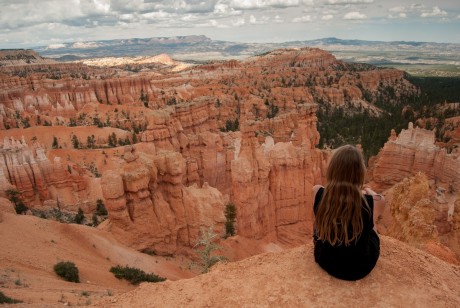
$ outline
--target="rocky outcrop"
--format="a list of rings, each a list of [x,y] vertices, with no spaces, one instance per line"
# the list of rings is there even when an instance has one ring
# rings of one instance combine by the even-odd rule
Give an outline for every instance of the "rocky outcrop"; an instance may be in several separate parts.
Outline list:
[[[27,65],[38,64],[55,63],[55,61],[48,59],[43,58],[36,53],[36,52],[32,50],[16,49],[2,49],[0,52],[0,67],[5,66]]]
[[[397,136],[393,133],[389,140],[380,151],[376,158],[371,161],[368,175],[370,179],[376,184],[376,188],[387,189],[403,180],[405,178],[414,175],[419,172],[422,172],[439,185],[448,190],[457,190],[460,185],[460,158],[458,153],[454,153],[448,154],[446,150],[435,145],[435,136],[433,131],[418,128],[414,128],[411,123],[408,129],[404,130]]]
[[[450,263],[458,264],[460,259],[460,246],[458,241],[460,234],[457,224],[459,213],[453,209],[451,213],[447,204],[448,203],[435,198],[434,188],[430,187],[428,179],[424,173],[419,173],[413,177],[405,179],[393,187],[391,191],[391,198],[388,205],[391,215],[391,220],[383,222],[390,226],[385,234],[425,250],[434,255]]]
[[[292,123],[291,134],[291,140],[287,142],[275,142],[273,138],[269,136],[265,138],[265,142],[260,146],[254,132],[260,131],[260,126],[255,123],[250,123],[242,127],[242,137],[240,147],[235,153],[235,158],[231,163],[232,179],[234,199],[237,210],[238,234],[251,238],[260,238],[267,237],[288,245],[294,245],[305,242],[311,232],[312,218],[307,206],[312,200],[311,192],[313,185],[321,183],[324,179],[327,155],[314,148],[318,138],[315,122],[315,106],[304,109]]]
[[[65,208],[66,204],[75,206],[87,200],[86,191],[86,183],[83,178],[75,174],[69,174],[68,169],[62,164],[61,159],[57,157],[51,162],[45,154],[45,151],[39,143],[34,143],[31,147],[23,140],[16,140],[12,138],[5,137],[3,144],[0,150],[2,157],[0,161],[0,181],[3,192],[8,189],[15,189],[21,192],[23,199],[28,206],[41,206],[46,200],[54,200],[61,203]]]
[[[215,225],[218,232],[222,230],[224,220],[224,200],[222,194],[215,188],[211,187],[206,183],[200,188],[196,185],[186,187],[182,184],[186,173],[185,159],[178,152],[166,151],[156,153],[153,144],[144,148],[145,152],[138,150],[134,147],[126,147],[123,155],[124,161],[120,163],[121,167],[116,171],[105,172],[102,178],[102,188],[109,215],[110,223],[108,227],[121,242],[140,250],[148,248],[160,254],[177,253],[181,248],[194,246],[199,236],[200,227]]]

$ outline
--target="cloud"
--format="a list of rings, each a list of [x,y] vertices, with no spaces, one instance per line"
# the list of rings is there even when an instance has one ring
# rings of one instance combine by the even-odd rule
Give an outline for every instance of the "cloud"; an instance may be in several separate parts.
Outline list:
[[[330,14],[329,15],[325,15],[321,17],[321,20],[332,20],[334,16]]]
[[[349,20],[360,20],[367,19],[367,16],[359,12],[355,11],[354,12],[350,12],[344,15],[344,19]]]
[[[278,23],[284,23],[284,20],[278,15],[276,15],[273,20],[273,22]]]
[[[357,4],[369,4],[374,2],[374,0],[327,0],[326,3],[326,4],[335,5],[340,5]]]
[[[397,7],[393,7],[388,10],[389,12],[396,13],[406,12],[407,9],[403,6],[399,6]]]
[[[203,23],[199,23],[194,25],[196,27],[203,28],[201,27],[210,28],[228,28],[230,27],[224,24],[221,24],[214,19],[212,19]]]
[[[250,10],[266,8],[271,7],[283,8],[299,6],[299,0],[233,0],[229,3],[231,7],[238,10]],[[309,3],[310,1],[306,1]]]
[[[447,14],[447,12],[442,10],[437,6],[434,6],[431,11],[427,10],[423,11],[420,16],[423,18],[432,17],[442,16],[446,16]]]
[[[241,15],[242,13],[242,11],[240,10],[236,10],[228,5],[229,4],[221,3],[217,3],[214,8],[214,14],[220,15],[223,16],[230,16]]]
[[[245,19],[243,18],[238,18],[236,19],[231,22],[233,26],[237,27],[242,26],[245,24]]]
[[[407,18],[407,14],[402,12],[395,15],[391,14],[390,13],[387,17],[391,19],[400,19]]]
[[[303,23],[312,21],[312,19],[310,15],[306,15],[301,17],[295,18],[293,19],[292,22],[297,23]]]
[[[269,18],[265,16],[262,17],[258,19],[253,15],[250,15],[249,20],[249,24],[255,25],[262,24],[266,24],[268,22]]]

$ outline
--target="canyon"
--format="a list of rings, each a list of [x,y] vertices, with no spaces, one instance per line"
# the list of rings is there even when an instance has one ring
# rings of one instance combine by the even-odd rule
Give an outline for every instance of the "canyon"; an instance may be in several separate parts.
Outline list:
[[[88,219],[96,212],[98,200],[102,200],[108,210],[108,218],[96,227],[123,245],[138,251],[149,251],[158,256],[196,258],[194,248],[202,229],[212,226],[218,235],[225,235],[225,209],[230,203],[236,207],[236,235],[220,241],[231,261],[240,260],[256,254],[283,250],[310,243],[312,232],[312,186],[325,183],[325,173],[332,150],[317,148],[320,138],[317,128],[317,110],[340,109],[347,114],[366,112],[372,117],[378,117],[388,112],[369,101],[368,96],[379,96],[383,88],[392,88],[396,98],[418,92],[401,71],[341,62],[329,53],[315,48],[277,50],[244,60],[216,61],[200,65],[185,65],[164,55],[148,63],[114,62],[108,67],[100,63],[63,63],[46,60],[28,51],[26,61],[19,51],[12,62],[10,52],[0,68],[0,138],[2,159],[0,163],[0,197],[7,198],[7,190],[17,190],[25,204],[32,210],[61,210],[76,213],[80,208]],[[378,155],[370,159],[367,178],[373,187],[387,196],[389,203],[377,226],[381,233],[408,243],[452,264],[446,271],[458,272],[460,253],[459,196],[460,172],[459,154],[455,149],[449,152],[435,143],[435,132],[410,125],[398,135],[394,130]],[[387,238],[391,252],[398,250],[397,241]],[[456,144],[458,130],[451,130],[450,146]],[[14,206],[4,199],[1,212]],[[295,255],[306,253],[298,249],[288,252]],[[430,259],[430,267],[442,266]]]

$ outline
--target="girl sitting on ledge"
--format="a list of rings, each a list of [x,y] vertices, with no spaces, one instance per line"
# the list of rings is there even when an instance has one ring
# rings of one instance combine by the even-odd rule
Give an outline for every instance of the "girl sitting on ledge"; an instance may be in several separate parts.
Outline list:
[[[327,171],[327,183],[325,187],[319,185],[313,186],[314,204],[314,214],[315,218],[313,235],[315,260],[323,269],[336,278],[347,280],[358,280],[370,273],[375,266],[380,252],[380,241],[375,229],[374,212],[374,204],[379,213],[383,208],[385,201],[382,195],[376,193],[369,187],[364,185],[366,168],[361,153],[353,146],[347,145],[339,148],[335,151],[330,161]]]

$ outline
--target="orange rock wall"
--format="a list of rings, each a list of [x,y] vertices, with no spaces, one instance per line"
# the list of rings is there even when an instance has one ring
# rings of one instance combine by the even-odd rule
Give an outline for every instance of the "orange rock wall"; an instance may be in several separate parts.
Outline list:
[[[373,162],[369,174],[369,178],[378,186],[375,188],[387,189],[398,183],[405,178],[414,175],[418,172],[423,172],[431,179],[448,189],[458,189],[460,186],[460,167],[459,154],[455,153],[447,154],[446,150],[438,147],[434,143],[435,139],[434,132],[418,128],[413,128],[411,124],[408,129],[402,131],[397,137],[393,136],[383,147]]]

